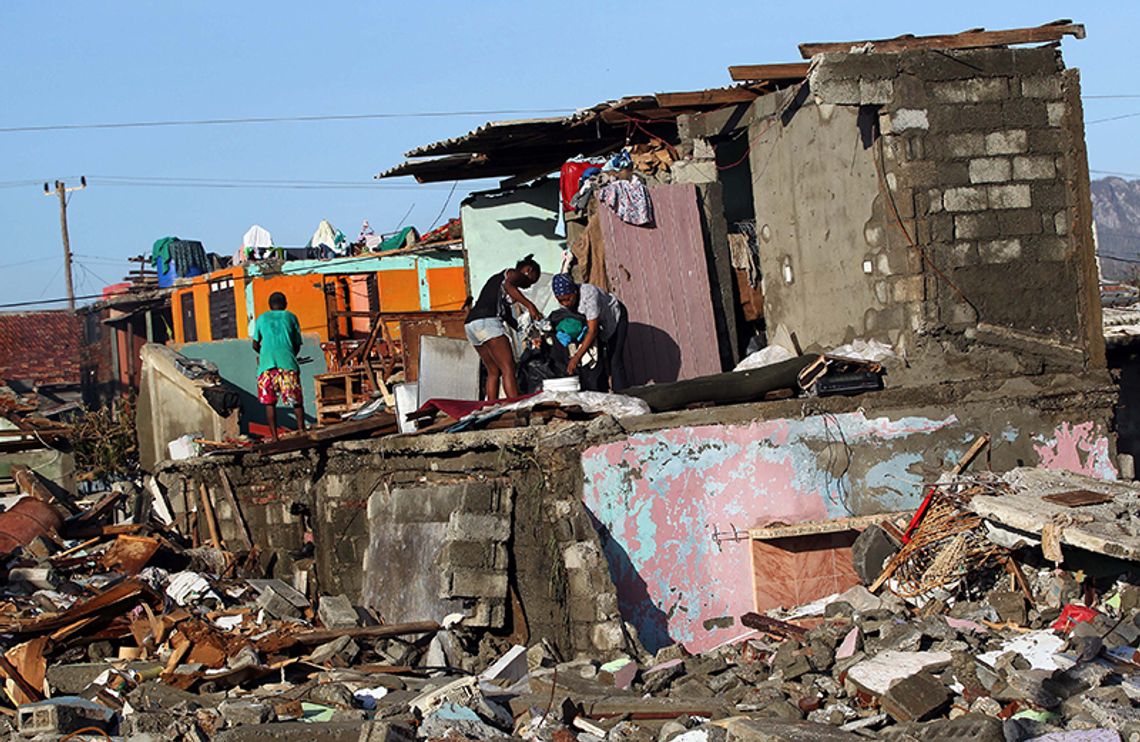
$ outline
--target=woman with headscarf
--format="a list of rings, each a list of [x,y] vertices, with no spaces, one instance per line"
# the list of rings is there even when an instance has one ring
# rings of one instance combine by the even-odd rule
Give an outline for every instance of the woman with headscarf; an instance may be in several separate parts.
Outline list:
[[[626,308],[616,297],[589,283],[577,285],[568,274],[557,274],[552,281],[553,293],[560,304],[583,315],[587,322],[586,334],[567,366],[567,374],[574,375],[583,356],[599,341],[604,350],[612,390],[617,391],[627,387],[624,363],[624,347],[628,330],[628,313]]]
[[[542,271],[532,255],[527,255],[512,268],[496,274],[485,283],[465,320],[466,336],[476,349],[487,372],[485,391],[487,401],[498,400],[500,381],[507,398],[519,397],[513,348],[507,333],[507,326],[517,330],[513,307],[518,303],[536,320],[542,316],[539,310],[521,291],[536,284]]]

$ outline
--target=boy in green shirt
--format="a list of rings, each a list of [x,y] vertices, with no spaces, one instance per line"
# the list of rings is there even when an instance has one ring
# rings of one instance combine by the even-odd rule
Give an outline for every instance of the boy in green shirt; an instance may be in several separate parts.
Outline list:
[[[253,348],[258,355],[258,400],[265,405],[268,424],[274,441],[279,440],[276,422],[276,406],[278,402],[293,407],[299,431],[305,430],[303,401],[297,356],[302,344],[299,322],[295,314],[286,310],[287,303],[285,295],[275,291],[268,299],[270,310],[257,317],[252,340]]]

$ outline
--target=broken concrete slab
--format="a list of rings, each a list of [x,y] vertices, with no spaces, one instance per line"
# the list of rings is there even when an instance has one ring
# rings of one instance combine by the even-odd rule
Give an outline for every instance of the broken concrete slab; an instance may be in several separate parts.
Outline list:
[[[330,629],[357,627],[360,622],[357,612],[350,599],[344,595],[335,596],[321,596],[318,603],[318,618],[323,626]]]
[[[883,696],[893,684],[921,672],[931,672],[943,669],[951,663],[952,655],[948,652],[906,652],[887,650],[880,653],[851,667],[846,678],[860,689],[878,696]]]
[[[923,721],[932,718],[941,713],[951,700],[951,694],[941,682],[928,673],[921,672],[892,684],[880,700],[882,709],[898,722]]]
[[[734,718],[716,724],[722,725],[728,733],[727,742],[853,742],[862,738],[854,733],[843,731],[831,726],[803,721],[775,719],[770,718],[761,720]]]

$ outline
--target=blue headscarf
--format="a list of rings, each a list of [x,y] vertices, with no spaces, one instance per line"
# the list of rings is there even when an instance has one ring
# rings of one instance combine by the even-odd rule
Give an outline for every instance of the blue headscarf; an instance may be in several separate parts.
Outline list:
[[[553,276],[552,283],[552,291],[555,296],[563,296],[573,294],[578,291],[578,287],[569,274],[561,273]]]

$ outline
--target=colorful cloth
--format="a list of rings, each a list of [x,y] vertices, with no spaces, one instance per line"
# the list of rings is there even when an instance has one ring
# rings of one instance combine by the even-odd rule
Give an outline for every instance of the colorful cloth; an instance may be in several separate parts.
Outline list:
[[[299,371],[276,368],[271,368],[260,373],[258,378],[257,393],[259,402],[266,405],[275,405],[280,402],[283,406],[298,407],[302,406],[302,394]]]
[[[614,180],[603,187],[599,193],[599,200],[614,211],[621,220],[629,224],[641,226],[651,223],[653,219],[650,199],[648,190],[643,182],[635,177],[628,180]]]
[[[573,294],[577,292],[578,288],[574,281],[568,274],[560,273],[552,277],[552,291],[555,296],[565,296]]]
[[[586,323],[575,317],[567,317],[559,322],[556,327],[556,337],[563,346],[569,346],[571,342],[580,342],[584,337],[586,333],[587,327]]]
[[[259,374],[274,368],[286,370],[297,371],[299,367],[296,356],[302,346],[302,339],[298,319],[293,313],[286,310],[270,310],[257,317],[252,340],[259,344]]]

